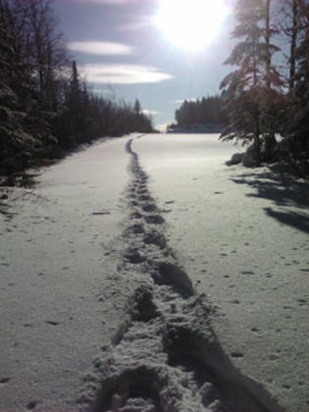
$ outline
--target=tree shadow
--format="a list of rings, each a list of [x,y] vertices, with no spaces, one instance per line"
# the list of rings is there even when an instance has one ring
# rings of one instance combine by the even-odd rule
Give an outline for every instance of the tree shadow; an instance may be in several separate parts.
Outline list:
[[[264,209],[268,216],[276,219],[280,222],[293,227],[306,233],[309,233],[309,214],[303,213],[309,210],[309,182],[303,179],[301,180],[289,174],[279,173],[269,167],[269,171],[256,171],[248,173],[247,172],[231,178],[234,183],[245,185],[253,189],[252,192],[246,194],[247,197],[260,198],[270,200],[274,206],[288,208],[280,211],[276,211],[271,206]],[[289,208],[294,208],[293,212]]]
[[[267,215],[278,220],[281,223],[286,224],[306,233],[309,233],[309,217],[299,213],[288,211],[290,212],[276,211],[271,208],[266,208],[264,209]]]

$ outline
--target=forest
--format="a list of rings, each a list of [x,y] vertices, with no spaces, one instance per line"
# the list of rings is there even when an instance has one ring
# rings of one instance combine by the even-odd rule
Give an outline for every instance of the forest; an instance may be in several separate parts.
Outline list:
[[[226,116],[223,110],[223,104],[222,100],[220,96],[207,96],[200,99],[190,101],[186,100],[181,104],[180,108],[176,110],[175,114],[175,118],[178,126],[185,126],[199,124],[226,124],[227,122]]]
[[[249,166],[258,166],[263,162],[282,160],[290,164],[300,174],[309,174],[309,0],[237,0],[234,9],[235,26],[231,34],[235,45],[230,55],[224,63],[234,68],[221,82],[221,96],[208,97],[194,102],[185,101],[174,114],[178,125],[187,125],[198,123],[217,122],[219,118],[226,126],[221,135],[221,140],[235,140],[250,145],[247,151]]]
[[[58,29],[56,18],[50,0],[0,0],[0,175],[9,177],[6,183],[11,185],[15,184],[22,171],[35,164],[40,164],[42,160],[60,158],[68,151],[102,136],[119,136],[132,132],[153,132],[152,120],[143,111],[140,103],[137,99],[133,104],[108,100],[94,95],[80,76],[76,61],[71,57],[62,35]]]

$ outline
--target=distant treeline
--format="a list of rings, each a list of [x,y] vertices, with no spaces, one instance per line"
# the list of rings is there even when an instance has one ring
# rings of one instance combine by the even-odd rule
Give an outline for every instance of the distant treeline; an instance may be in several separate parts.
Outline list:
[[[0,0],[0,175],[10,175],[14,184],[14,174],[43,159],[48,158],[60,157],[64,151],[69,150],[102,136],[118,136],[131,132],[149,132],[153,130],[151,119],[144,114],[138,100],[133,104],[118,102],[96,96],[88,90],[86,83],[82,81],[75,61],[71,58],[63,39],[57,28],[55,16],[49,0]]]
[[[208,96],[201,99],[197,99],[196,101],[192,101],[184,100],[179,109],[176,110],[175,114],[175,118],[178,126],[185,126],[201,124],[220,124],[222,125],[227,123],[227,118],[223,111],[223,102],[221,96]]]

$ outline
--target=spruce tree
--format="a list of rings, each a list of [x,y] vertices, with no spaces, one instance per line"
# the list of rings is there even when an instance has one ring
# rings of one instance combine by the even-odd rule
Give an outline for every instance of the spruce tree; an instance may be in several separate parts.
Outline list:
[[[272,56],[280,49],[270,42],[274,31],[270,22],[271,0],[238,0],[235,7],[235,13],[236,25],[232,33],[232,37],[239,40],[225,64],[236,66],[236,70],[224,78],[221,84],[222,93],[229,122],[228,126],[221,136],[224,140],[235,139],[240,139],[244,142],[253,141],[253,145],[256,159],[255,164],[259,165],[261,161],[262,142],[274,138],[274,121],[272,121],[273,104],[278,96],[277,88],[281,86],[280,76],[272,64]]]
[[[33,155],[39,143],[34,137],[29,134],[26,125],[26,121],[28,113],[28,107],[32,102],[32,91],[33,83],[31,77],[31,73],[30,66],[23,61],[22,54],[22,39],[18,34],[16,17],[12,11],[8,2],[0,0],[0,36],[1,40],[0,45],[0,172],[10,176],[10,183],[13,184],[14,180],[13,174],[17,171],[24,169]]]
[[[309,5],[303,1],[298,3],[299,10],[298,31],[299,44],[295,51],[295,74],[293,77],[293,93],[290,92],[289,107],[286,113],[288,121],[287,126],[288,132],[286,136],[289,146],[290,154],[295,164],[300,161],[300,166],[305,173],[309,173]]]

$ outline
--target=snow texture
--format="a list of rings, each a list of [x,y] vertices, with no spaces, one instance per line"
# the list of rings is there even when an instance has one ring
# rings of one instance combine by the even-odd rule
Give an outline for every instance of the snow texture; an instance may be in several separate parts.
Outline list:
[[[17,215],[3,202],[5,211],[2,237],[7,243],[0,256],[4,273],[1,277],[1,313],[5,314],[0,334],[5,336],[0,367],[0,411],[34,410],[38,411],[139,412],[207,411],[218,412],[272,412],[285,410],[305,412],[307,403],[304,385],[306,354],[304,350],[308,336],[304,310],[307,305],[305,276],[309,263],[303,250],[309,245],[306,231],[292,230],[288,239],[301,242],[303,248],[298,259],[300,289],[288,287],[284,281],[271,287],[269,294],[256,289],[266,286],[265,275],[250,285],[258,268],[251,264],[259,264],[261,274],[273,257],[260,250],[268,242],[274,242],[280,232],[278,226],[275,233],[263,232],[255,251],[248,252],[247,240],[258,232],[257,224],[263,222],[272,228],[267,214],[257,221],[252,217],[243,192],[236,179],[247,179],[240,165],[227,169],[224,164],[234,149],[230,146],[221,147],[213,137],[175,136],[135,136],[99,144],[57,166],[42,175],[40,202],[37,191],[23,194],[26,198]],[[279,342],[269,326],[290,328],[294,319],[283,318],[278,306],[288,296],[302,302],[295,311],[301,322],[288,340],[301,359],[289,358],[283,362],[279,351],[272,353],[275,346],[286,351],[286,343]],[[290,384],[290,400],[286,400],[280,379]],[[291,377],[285,380],[277,374],[283,371]],[[53,230],[49,225],[51,220],[58,226]],[[259,299],[252,311],[250,302]],[[220,200],[228,189],[226,201]],[[129,159],[128,177],[125,167]],[[264,206],[271,208],[268,199]],[[258,213],[259,203],[253,212]]]

